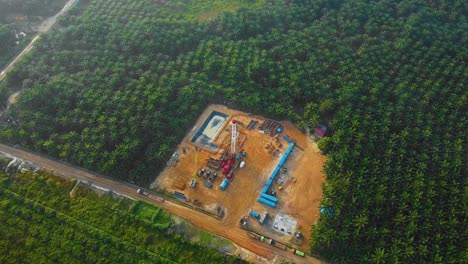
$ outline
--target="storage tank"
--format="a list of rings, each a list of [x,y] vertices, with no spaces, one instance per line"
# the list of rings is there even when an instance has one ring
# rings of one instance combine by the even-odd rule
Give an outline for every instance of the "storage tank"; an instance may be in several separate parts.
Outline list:
[[[223,191],[227,188],[229,184],[229,180],[225,178],[222,182],[220,186],[220,189]]]

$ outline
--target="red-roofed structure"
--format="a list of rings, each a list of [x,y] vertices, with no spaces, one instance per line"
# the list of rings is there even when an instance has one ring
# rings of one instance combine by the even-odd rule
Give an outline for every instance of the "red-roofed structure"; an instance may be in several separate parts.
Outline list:
[[[324,125],[318,125],[315,129],[315,133],[317,137],[322,138],[326,135],[327,131],[327,127]]]

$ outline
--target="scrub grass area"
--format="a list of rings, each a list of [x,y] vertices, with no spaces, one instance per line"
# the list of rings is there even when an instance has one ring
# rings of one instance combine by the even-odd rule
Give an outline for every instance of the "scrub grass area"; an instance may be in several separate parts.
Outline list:
[[[172,216],[173,221],[176,223],[174,227],[177,232],[188,237],[191,240],[203,246],[217,250],[218,252],[227,253],[225,252],[233,253],[237,248],[229,241],[223,238],[204,231],[196,227],[182,218],[176,216]]]
[[[171,222],[171,215],[160,208],[154,206],[144,202],[140,201],[137,201],[132,204],[131,208],[131,212],[138,217],[143,220],[152,223],[157,223],[157,221],[166,222]]]

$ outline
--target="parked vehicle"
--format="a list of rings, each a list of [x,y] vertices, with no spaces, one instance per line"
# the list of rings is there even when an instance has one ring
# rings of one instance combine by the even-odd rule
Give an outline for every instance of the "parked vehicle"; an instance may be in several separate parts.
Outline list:
[[[189,186],[192,188],[195,188],[196,184],[196,180],[194,179],[193,178],[190,182]]]
[[[232,178],[234,175],[232,170],[230,171],[229,172],[226,176],[227,179],[232,179]]]
[[[175,197],[182,200],[185,200],[187,197],[182,193],[176,191],[173,193],[174,197]]]
[[[199,177],[203,177],[206,171],[206,169],[204,168],[202,168],[199,173],[198,175]]]
[[[137,191],[137,193],[143,195],[147,195],[145,196],[150,195],[148,194],[150,193],[145,190],[141,188],[138,188]]]
[[[228,179],[224,179],[220,186],[220,189],[223,191],[227,188],[229,184],[229,180]]]

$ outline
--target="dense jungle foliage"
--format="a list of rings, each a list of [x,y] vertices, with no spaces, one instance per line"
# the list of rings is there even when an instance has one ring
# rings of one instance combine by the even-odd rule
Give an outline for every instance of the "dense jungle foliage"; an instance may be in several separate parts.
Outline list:
[[[467,6],[464,1],[384,0],[268,0],[259,8],[248,9],[249,4],[258,7],[259,1],[223,1],[241,3],[226,13],[211,10],[207,1],[159,1],[95,0],[84,13],[73,12],[59,22],[61,27],[41,40],[31,57],[11,72],[2,87],[2,98],[7,98],[7,91],[25,89],[8,114],[15,120],[0,130],[2,140],[25,146],[117,178],[147,184],[154,179],[175,147],[208,103],[224,103],[239,109],[278,118],[292,119],[301,127],[313,127],[320,122],[328,123],[331,133],[319,145],[329,158],[324,169],[327,176],[323,204],[336,210],[334,216],[324,216],[312,229],[311,252],[335,263],[457,263],[467,259],[466,201],[468,196],[466,145],[467,141],[467,49],[468,45]]]
[[[75,182],[65,181],[45,173],[31,173],[17,174],[13,178],[0,173],[0,250],[0,263],[163,263],[244,263],[233,257],[221,255],[212,250],[190,242],[185,236],[174,233],[173,222],[168,212],[141,202],[132,201],[125,198],[116,199],[109,195],[100,195],[85,187],[79,187],[74,190],[72,199],[69,193]]]

